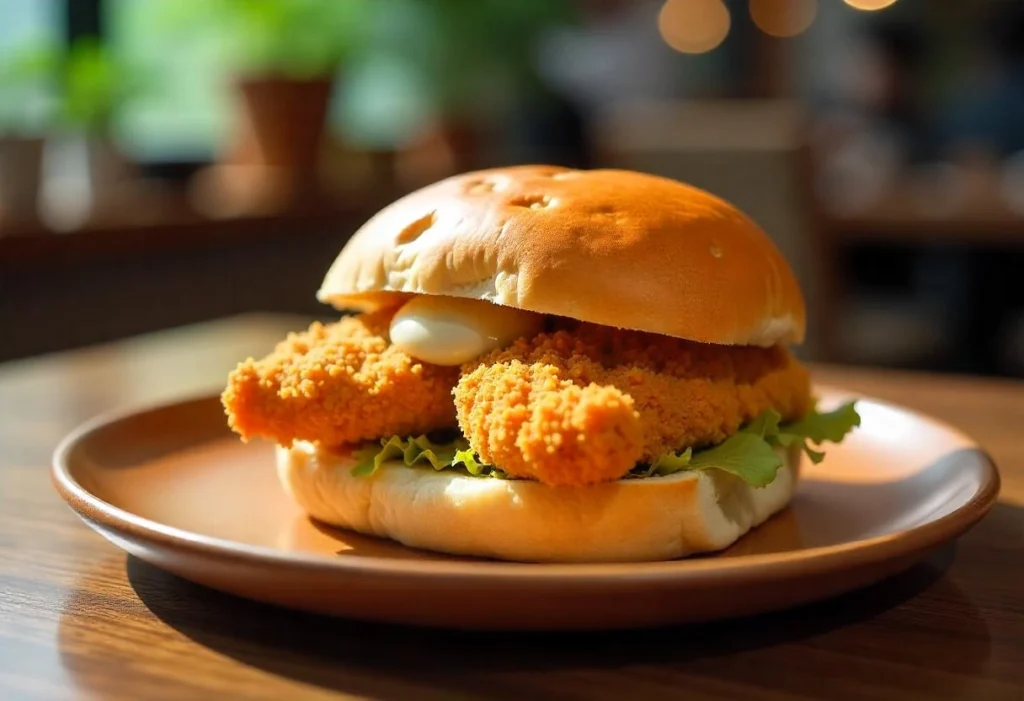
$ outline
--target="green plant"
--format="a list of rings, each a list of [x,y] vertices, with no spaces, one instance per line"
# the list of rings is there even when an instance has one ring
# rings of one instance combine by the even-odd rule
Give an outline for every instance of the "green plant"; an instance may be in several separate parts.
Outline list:
[[[533,45],[540,33],[547,28],[574,22],[577,16],[572,3],[561,0],[379,0],[373,4],[373,14],[368,24],[369,37],[366,42],[368,53],[386,53],[403,61],[417,77],[417,81],[427,86],[441,109],[448,112],[458,112],[480,106],[490,92],[506,93],[537,88],[538,81],[533,62]]]
[[[274,75],[299,79],[318,77],[331,74],[356,48],[367,8],[373,0],[179,0],[166,4],[163,22],[170,31],[213,33],[220,37],[237,71],[252,75]]]
[[[512,100],[545,98],[545,90],[534,66],[534,45],[545,29],[575,23],[579,16],[571,0],[373,0],[361,30],[360,52],[350,60],[347,79],[339,94],[338,126],[351,141],[379,148],[395,147],[416,136],[423,125],[434,120],[453,123],[483,123],[491,116],[504,113]]]
[[[60,118],[66,124],[89,131],[101,130],[109,122],[119,105],[142,92],[145,84],[142,76],[116,59],[103,45],[93,39],[83,39],[74,43],[63,62],[63,83]]]
[[[119,105],[142,91],[144,84],[141,76],[118,60],[99,42],[92,38],[83,38],[74,42],[66,52],[61,52],[55,45],[42,43],[28,45],[13,54],[0,70],[0,103],[8,107],[6,124],[11,129],[43,131],[57,125],[89,132],[99,131],[106,127]]]
[[[0,64],[0,132],[16,133],[25,135],[42,133],[52,121],[56,99],[55,62],[52,47],[42,43],[27,44],[12,52]]]

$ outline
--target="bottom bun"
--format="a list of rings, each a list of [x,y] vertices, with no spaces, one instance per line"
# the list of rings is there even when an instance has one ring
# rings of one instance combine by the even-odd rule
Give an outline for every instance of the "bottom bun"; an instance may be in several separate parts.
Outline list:
[[[735,477],[718,470],[680,472],[670,476],[627,480],[582,487],[552,487],[531,481],[476,478],[453,471],[436,471],[429,467],[408,467],[398,462],[385,463],[372,477],[352,477],[353,457],[321,450],[309,443],[296,442],[291,448],[277,447],[278,474],[287,492],[313,519],[342,528],[397,541],[411,547],[440,552],[515,561],[574,562],[657,561],[724,549],[787,505],[797,484],[800,450],[781,453],[785,461],[775,480],[765,488],[753,488]]]

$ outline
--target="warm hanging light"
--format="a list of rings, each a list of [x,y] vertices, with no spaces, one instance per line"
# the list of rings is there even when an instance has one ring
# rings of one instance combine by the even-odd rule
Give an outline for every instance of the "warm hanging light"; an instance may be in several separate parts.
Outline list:
[[[751,18],[759,29],[768,35],[781,38],[797,36],[809,28],[813,22],[817,13],[818,5],[817,0],[750,0],[749,7]]]
[[[728,34],[731,23],[729,12],[722,0],[667,0],[659,13],[658,20],[659,32],[666,43],[675,50],[690,54],[698,54],[711,51],[721,44]]]
[[[875,11],[883,9],[890,6],[896,2],[896,0],[844,0],[847,4],[856,9],[867,11]]]

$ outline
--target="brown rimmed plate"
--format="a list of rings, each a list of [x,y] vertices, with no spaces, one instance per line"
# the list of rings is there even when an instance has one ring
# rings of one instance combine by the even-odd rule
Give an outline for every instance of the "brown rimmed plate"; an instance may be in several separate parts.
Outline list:
[[[228,432],[218,397],[211,396],[91,421],[64,440],[55,453],[53,476],[57,490],[88,525],[129,553],[187,579],[239,596],[305,610],[362,619],[463,628],[516,629],[575,629],[654,626],[752,614],[818,600],[873,583],[910,566],[976,524],[994,503],[1000,486],[996,468],[978,446],[955,429],[911,411],[866,398],[858,402],[863,425],[840,446],[831,446],[822,465],[805,465],[801,484],[791,506],[721,554],[668,562],[633,564],[562,565],[507,563],[447,557],[319,526],[305,518],[278,487],[269,444],[242,444]],[[826,406],[847,397],[846,393],[820,388]]]

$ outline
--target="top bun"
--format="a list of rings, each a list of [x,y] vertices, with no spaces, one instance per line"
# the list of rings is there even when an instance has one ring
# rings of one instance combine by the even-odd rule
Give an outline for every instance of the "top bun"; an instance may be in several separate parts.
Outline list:
[[[408,293],[469,298],[593,323],[718,344],[766,346],[804,341],[806,309],[800,287],[784,257],[761,229],[733,206],[699,189],[666,178],[620,170],[572,170],[549,166],[522,166],[474,172],[451,177],[407,195],[380,211],[356,232],[327,273],[317,298],[338,308],[365,311],[394,303]]]

